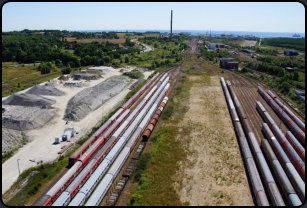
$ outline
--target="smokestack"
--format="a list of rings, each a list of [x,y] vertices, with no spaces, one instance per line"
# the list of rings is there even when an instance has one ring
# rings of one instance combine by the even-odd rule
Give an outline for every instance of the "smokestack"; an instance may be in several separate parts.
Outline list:
[[[170,30],[170,37],[172,37],[172,22],[173,10],[171,10],[171,17]]]

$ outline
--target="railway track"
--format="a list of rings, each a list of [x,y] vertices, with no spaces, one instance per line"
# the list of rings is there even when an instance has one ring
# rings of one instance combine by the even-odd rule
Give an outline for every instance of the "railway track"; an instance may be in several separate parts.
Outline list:
[[[124,121],[126,117],[128,121],[121,122],[120,126],[116,125],[117,130],[114,129],[112,132],[116,131],[115,132],[112,137],[108,140],[107,141],[105,145],[110,145],[105,150],[104,148],[105,146],[96,153],[97,150],[91,150],[99,141],[99,145],[100,144],[102,140],[100,141],[96,138],[97,141],[93,142],[90,143],[93,144],[89,147],[85,146],[86,147],[80,146],[85,149],[84,150],[81,155],[80,153],[76,154],[76,159],[73,157],[71,161],[75,162],[80,160],[87,165],[85,169],[81,170],[79,169],[82,169],[84,165],[80,166],[81,164],[78,162],[72,166],[72,167],[68,172],[77,173],[73,176],[75,177],[69,175],[62,177],[60,180],[52,189],[56,190],[63,185],[61,185],[63,182],[66,185],[62,187],[67,187],[68,184],[70,186],[67,188],[71,190],[63,192],[63,188],[62,191],[57,191],[56,195],[54,197],[47,199],[51,194],[48,195],[48,193],[52,193],[50,191],[46,194],[38,204],[39,206],[39,203],[43,203],[47,200],[44,205],[49,205],[53,203],[57,205],[63,203],[60,201],[64,198],[63,205],[70,201],[70,196],[67,195],[73,194],[74,197],[79,190],[80,189],[80,185],[82,186],[88,178],[95,170],[101,161],[105,156],[106,154],[110,154],[113,149],[114,148],[112,147],[117,145],[117,141],[121,138],[121,136],[129,127],[134,121],[135,117],[136,119],[137,114],[147,102],[145,101],[150,101],[151,97],[152,96],[157,94],[157,88],[163,86],[160,84],[163,80],[163,85],[169,79],[166,79],[166,75],[165,73],[160,81],[154,81],[157,83],[152,83],[147,91],[147,93],[145,92],[136,102],[133,97],[132,101],[135,102],[134,104],[130,102],[131,98],[127,103],[131,104],[131,106],[129,110],[128,108],[125,112],[129,111],[131,112],[126,113],[126,114],[123,119]],[[94,159],[86,159],[85,161],[83,154],[87,157],[87,152],[91,152],[94,151],[95,155],[91,156]],[[82,181],[82,182],[77,189],[77,187],[72,189],[71,185],[77,183],[74,181],[72,182],[73,179]],[[122,117],[124,113],[125,114],[124,111],[121,111]],[[111,122],[116,124],[117,121],[113,121]],[[133,110],[133,112],[128,118],[128,116]],[[114,136],[117,132],[117,136],[115,138]],[[103,154],[104,156],[99,156],[99,154]],[[81,173],[84,176],[79,177]],[[98,134],[94,134],[94,138]],[[95,166],[95,168],[91,168],[91,166]],[[159,93],[162,89],[159,88]],[[116,118],[119,118],[119,113],[118,115]],[[124,104],[124,110],[126,107],[125,106]],[[102,126],[99,130],[101,131]],[[58,183],[62,183],[61,184],[57,185]],[[108,149],[110,150],[108,152],[107,149]],[[113,137],[113,141],[111,140]],[[65,194],[62,193],[66,193],[65,197]],[[87,167],[90,166],[90,168]],[[160,77],[162,76],[161,74]],[[145,97],[144,99],[142,98]],[[101,134],[100,132],[99,135]]]
[[[300,146],[292,147],[290,143],[285,139],[284,133],[289,132],[287,127],[284,122],[289,126],[291,122],[288,117],[283,123],[268,104],[274,97],[273,93],[267,96],[260,86],[264,86],[257,83],[253,83],[230,71],[225,71],[230,81],[228,85],[229,90],[234,91],[240,104],[235,103],[235,97],[232,95],[240,120],[238,120],[238,116],[232,113],[230,103],[229,106],[235,127],[243,154],[246,165],[251,182],[251,185],[257,205],[263,205],[268,204],[267,198],[270,198],[270,202],[275,206],[284,204],[287,200],[287,205],[300,206],[305,199],[305,170],[305,164],[302,158],[305,150]],[[243,126],[246,136],[249,140],[249,145],[253,153],[254,158],[257,163],[257,166],[250,164],[252,158],[250,153],[247,153],[248,146],[244,144],[242,127],[238,129],[237,120],[243,122]],[[258,144],[252,141],[251,132],[255,132],[255,137],[257,137]],[[250,124],[250,128],[244,122],[243,118],[247,118]],[[279,182],[278,186],[275,182],[270,171],[274,172],[275,180]],[[265,160],[259,146],[263,149],[267,159]],[[292,143],[299,144],[294,136]],[[239,109],[240,105],[245,115],[241,114]],[[261,181],[255,177],[259,174],[261,177]],[[267,164],[266,160],[270,162],[270,169]],[[221,78],[222,85],[226,82]],[[232,101],[227,98],[228,103]],[[283,196],[279,195],[283,191]],[[266,190],[262,189],[265,185]],[[301,128],[304,129],[303,123]],[[254,175],[250,174],[254,171]],[[277,111],[280,115],[280,110]],[[268,142],[270,142],[272,149]],[[273,130],[271,131],[268,126]],[[264,134],[260,131],[262,130]]]
[[[88,157],[83,157],[82,154],[86,154],[86,151],[90,151],[88,150],[92,149],[86,146],[96,145],[96,142],[97,144],[99,139],[98,139],[101,135],[101,133],[97,134],[97,133],[93,134],[95,139],[89,139],[89,140],[85,146],[83,145],[84,150],[74,155],[74,157],[70,158],[70,162],[71,164],[74,168],[71,169],[66,172],[72,172],[70,173],[76,172],[77,175],[73,176],[75,177],[69,176],[67,177],[73,179],[60,179],[62,183],[67,180],[64,187],[66,187],[70,184],[74,183],[70,181],[75,178],[82,181],[82,182],[79,186],[83,184],[87,179],[88,181],[88,176],[90,172],[95,171],[95,169],[99,165],[92,165],[97,163],[99,162],[94,162],[90,159],[83,159]],[[169,74],[171,74],[171,87],[170,91],[173,91],[174,87],[172,86],[178,82],[180,75],[180,69],[182,69],[183,63],[188,59],[186,59],[180,64],[179,68],[178,66],[173,68],[173,69],[168,70]],[[145,93],[141,95],[139,99],[132,103],[130,107],[130,113],[127,113],[127,114],[123,119],[123,120],[128,117],[128,114],[130,114],[133,109],[138,105],[148,92],[151,89],[147,89]],[[61,194],[61,198],[65,198],[61,193],[63,193],[64,188],[63,190],[61,187],[62,192],[58,191],[54,198],[53,199],[53,196],[51,202],[49,198],[45,204],[46,205],[50,205],[56,201],[59,196],[59,194]],[[94,153],[90,153],[89,157],[94,157],[97,161],[100,160],[97,155],[101,154],[102,151],[104,151],[103,154],[106,155],[110,150],[109,151],[103,150],[101,150],[96,153],[97,150],[94,151],[95,155],[91,155]],[[75,166],[73,165],[76,161],[80,160],[89,166],[95,166],[95,167],[94,169],[88,167],[85,171],[83,165]],[[78,191],[80,187],[78,188],[71,189],[71,185],[68,187],[73,195],[71,196],[74,196]],[[120,136],[119,134],[117,139],[116,137],[114,144],[113,142],[108,142],[109,146],[114,147],[112,146],[116,143]],[[153,86],[159,81],[156,81],[150,85],[150,88],[153,89]],[[37,203],[38,206],[43,201],[47,199],[43,197],[42,200]],[[112,123],[115,122],[119,115],[115,118],[113,118]],[[85,175],[85,176],[78,177],[76,178],[78,174]],[[106,129],[108,129],[111,124],[112,127],[111,121],[110,124],[106,127],[104,127]],[[102,127],[97,131],[101,131],[103,128],[103,126]],[[70,197],[67,197],[68,194],[66,194],[66,199]],[[163,76],[161,75],[160,75],[159,79]],[[128,126],[124,129],[127,130]],[[49,191],[46,195],[48,196]],[[124,112],[123,110],[120,114]],[[130,100],[126,102],[128,103]],[[116,129],[114,129],[113,133]],[[119,126],[116,127],[120,128]],[[76,184],[75,181],[74,184]],[[124,109],[126,108],[125,106]]]
[[[260,101],[269,112],[270,114],[284,133],[289,130],[279,117],[277,116],[273,110],[266,102],[257,91],[257,86],[265,86],[258,82],[253,80],[245,79],[241,76],[234,73],[228,70],[225,70],[230,82],[231,82],[235,92],[241,104],[244,111],[248,115],[248,119],[250,123],[251,127],[255,134],[257,140],[260,145],[261,140],[263,136],[261,129],[263,121],[256,109],[256,101]]]
[[[126,162],[127,158],[134,146],[136,140],[143,131],[149,122],[152,115],[159,103],[162,98],[165,94],[169,86],[168,81],[168,77],[160,84],[158,83],[159,87],[157,91],[148,99],[150,99],[142,111],[138,114],[137,118],[133,121],[134,125],[138,125],[140,123],[137,131],[132,135],[130,140],[128,135],[134,131],[129,131],[129,129],[125,132],[116,145],[122,141],[127,143],[122,149],[121,153],[119,154],[117,158],[113,163],[109,170],[105,175],[85,204],[86,206],[89,205],[93,206],[94,205],[99,205],[102,200],[105,196],[113,182],[117,178],[120,171],[122,167]],[[71,201],[70,205],[83,205],[84,201],[79,202],[81,197],[82,200],[82,195],[78,196],[79,194]],[[80,191],[87,195],[82,189]],[[132,123],[131,127],[135,128]],[[118,148],[114,146],[115,150]],[[109,155],[105,158],[108,159]],[[86,186],[87,184],[83,185]]]

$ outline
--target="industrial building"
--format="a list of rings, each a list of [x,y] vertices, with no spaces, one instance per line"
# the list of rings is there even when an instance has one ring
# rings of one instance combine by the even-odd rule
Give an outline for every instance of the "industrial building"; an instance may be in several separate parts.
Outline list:
[[[238,62],[234,61],[234,59],[232,58],[220,58],[220,67],[226,69],[238,69]]]
[[[224,44],[220,43],[212,43],[208,42],[207,45],[207,47],[211,50],[215,50],[217,48],[227,48],[228,46]]]

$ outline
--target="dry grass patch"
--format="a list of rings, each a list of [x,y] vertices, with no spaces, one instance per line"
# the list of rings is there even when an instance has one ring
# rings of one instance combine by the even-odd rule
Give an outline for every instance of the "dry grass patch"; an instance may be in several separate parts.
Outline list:
[[[187,160],[181,163],[181,168],[177,171],[175,188],[179,195],[182,202],[187,202],[191,205],[209,205],[213,206],[220,205],[253,205],[253,203],[245,173],[243,164],[239,149],[220,84],[217,76],[207,76],[206,83],[199,83],[199,78],[190,75],[190,80],[195,82],[190,90],[189,108],[183,119],[179,124],[183,128],[190,128],[190,142],[186,145],[189,152]],[[183,140],[186,138],[178,136]]]

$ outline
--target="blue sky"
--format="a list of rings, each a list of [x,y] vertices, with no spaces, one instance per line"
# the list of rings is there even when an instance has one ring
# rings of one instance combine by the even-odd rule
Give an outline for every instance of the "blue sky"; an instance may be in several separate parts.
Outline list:
[[[173,10],[173,30],[208,30],[241,31],[276,32],[297,32],[301,33],[305,32],[305,10],[303,5],[297,2],[272,2],[268,3],[262,2],[237,2],[233,3],[227,2],[139,2],[90,2],[86,3],[79,2],[75,3],[69,2],[9,2],[4,5],[2,9],[2,31],[8,31],[28,29],[48,29],[71,30],[160,30],[168,30],[170,27],[170,11]]]

